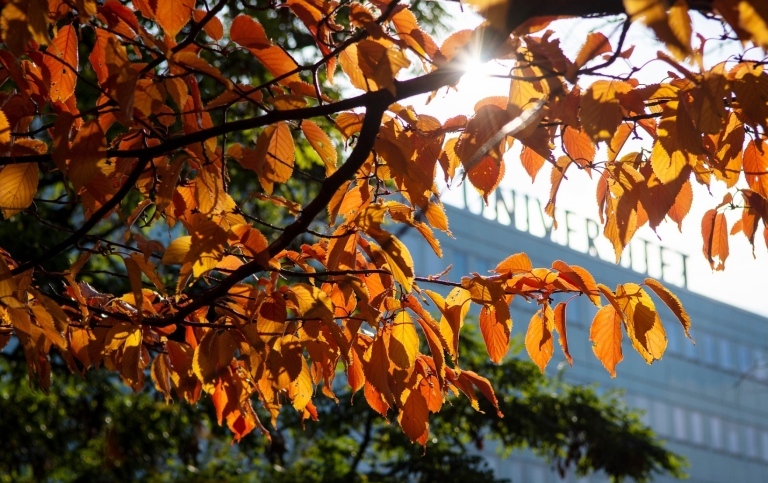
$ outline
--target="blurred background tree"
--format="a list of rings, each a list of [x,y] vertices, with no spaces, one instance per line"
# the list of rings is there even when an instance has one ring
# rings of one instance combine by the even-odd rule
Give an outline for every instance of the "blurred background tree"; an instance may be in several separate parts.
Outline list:
[[[431,418],[431,438],[425,454],[420,446],[411,443],[397,424],[390,424],[365,404],[350,404],[350,393],[338,390],[339,404],[327,398],[318,398],[319,421],[302,423],[298,414],[291,407],[282,411],[279,429],[271,428],[271,443],[257,432],[247,436],[238,444],[231,445],[231,434],[217,423],[209,397],[194,407],[182,402],[168,403],[153,389],[136,394],[127,391],[117,376],[102,370],[89,371],[84,378],[58,370],[47,395],[27,385],[23,351],[7,347],[0,358],[0,423],[4,449],[0,454],[0,482],[59,481],[63,482],[140,481],[240,481],[311,482],[471,481],[500,482],[478,451],[486,446],[505,452],[529,448],[559,470],[583,474],[600,471],[617,480],[648,481],[660,473],[682,476],[683,458],[667,450],[635,413],[627,410],[617,393],[599,395],[595,388],[571,386],[545,376],[528,359],[508,358],[501,366],[488,362],[475,329],[462,338],[464,367],[488,375],[494,382],[503,418],[498,418],[481,397],[482,414],[474,410],[466,398],[454,398]]]

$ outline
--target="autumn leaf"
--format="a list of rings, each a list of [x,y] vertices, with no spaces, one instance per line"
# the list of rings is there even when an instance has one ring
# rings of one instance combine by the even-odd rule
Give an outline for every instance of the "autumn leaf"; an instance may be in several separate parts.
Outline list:
[[[32,203],[38,186],[38,173],[39,171],[37,163],[21,163],[17,164],[11,164],[0,169],[0,186],[6,187],[0,191],[0,208],[5,219],[9,219],[14,215],[29,207]]]
[[[630,283],[617,286],[616,298],[625,316],[625,326],[632,345],[649,364],[661,358],[667,346],[666,334],[650,297],[639,285]]]
[[[725,261],[729,254],[727,222],[723,213],[719,213],[713,209],[706,212],[702,219],[703,252],[713,270],[723,270]]]
[[[48,47],[44,61],[50,80],[49,94],[52,102],[63,102],[73,96],[75,91],[76,75],[79,68],[78,41],[74,27],[69,24],[60,29]]]
[[[631,91],[631,87],[626,83],[619,81],[598,80],[587,88],[581,98],[581,120],[583,129],[595,143],[602,141],[610,141],[622,120],[622,110],[620,102],[620,96]]]
[[[600,308],[594,318],[590,330],[590,340],[593,344],[592,348],[595,355],[601,362],[612,377],[616,377],[616,365],[623,360],[621,345],[622,334],[621,329],[621,318],[614,307],[609,304]]]
[[[657,280],[650,278],[645,278],[644,282],[667,306],[669,308],[682,324],[685,334],[688,338],[692,340],[690,333],[691,323],[690,317],[683,307],[679,298]]]
[[[554,315],[552,310],[547,304],[539,310],[535,312],[529,323],[525,338],[525,346],[529,355],[543,373],[553,354],[553,340],[552,331],[554,328]]]
[[[157,8],[154,13],[157,21],[166,33],[173,39],[191,19],[195,4],[195,0],[175,0],[171,1],[165,0],[159,0],[157,3]]]

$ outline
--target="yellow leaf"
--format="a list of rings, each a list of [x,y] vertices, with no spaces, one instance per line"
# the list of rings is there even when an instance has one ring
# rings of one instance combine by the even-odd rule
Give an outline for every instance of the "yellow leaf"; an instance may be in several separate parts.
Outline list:
[[[392,274],[397,282],[401,284],[405,292],[410,292],[412,288],[415,275],[414,272],[414,262],[405,244],[393,235],[383,230],[379,230],[374,233],[369,233],[379,244]]]
[[[202,383],[205,390],[209,393],[213,392],[215,382],[227,368],[233,359],[237,345],[229,331],[223,331],[211,330],[203,336],[195,350],[192,367],[195,374]]]
[[[374,81],[373,83],[367,90],[389,89],[394,95],[394,81],[397,74],[401,69],[410,65],[410,61],[406,57],[402,51],[393,44],[386,44],[372,40],[367,39],[360,41],[357,45],[357,55],[358,67],[365,79]]]
[[[590,340],[593,344],[592,348],[595,355],[601,362],[608,371],[612,377],[616,377],[615,367],[623,358],[621,343],[622,336],[621,329],[621,318],[614,306],[609,304],[600,308],[594,318],[590,330]]]
[[[5,219],[8,219],[31,205],[38,187],[38,167],[36,163],[20,163],[7,165],[0,170],[0,208]]]
[[[7,144],[11,142],[11,128],[7,117],[4,112],[0,109],[0,144]]]
[[[639,285],[632,283],[617,286],[616,295],[617,300],[626,317],[625,322],[626,329],[633,346],[638,352],[649,364],[656,360],[661,358],[667,346],[667,340],[665,331],[660,321],[652,300],[649,296]]]
[[[48,45],[48,31],[49,21],[47,17],[49,3],[45,0],[14,0],[7,3],[0,14],[0,28],[2,32],[2,38],[8,48],[13,54],[20,55],[25,51],[28,43],[33,40],[40,45]]]
[[[167,265],[184,263],[185,259],[191,248],[192,236],[183,236],[173,240],[165,251],[162,259],[162,263]]]
[[[392,330],[389,345],[389,355],[393,363],[400,368],[408,370],[412,368],[419,353],[419,338],[409,314],[403,310],[398,313],[392,323]]]
[[[602,141],[610,141],[622,120],[622,111],[619,98],[621,94],[626,94],[632,90],[631,86],[625,82],[600,80],[589,86],[582,96],[580,115],[583,129],[595,143]]]

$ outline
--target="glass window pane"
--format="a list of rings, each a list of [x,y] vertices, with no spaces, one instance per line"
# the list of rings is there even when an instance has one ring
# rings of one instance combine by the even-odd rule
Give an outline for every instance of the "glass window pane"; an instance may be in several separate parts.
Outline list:
[[[672,327],[666,332],[668,340],[668,350],[675,354],[680,354],[681,346],[680,342],[681,336],[679,332],[676,327]]]
[[[697,444],[704,444],[704,431],[703,418],[701,413],[695,411],[691,411],[690,415],[691,425],[691,437],[693,442]]]
[[[768,431],[761,431],[761,443],[762,455],[762,459],[768,461]]]
[[[717,364],[717,359],[716,342],[714,336],[707,333],[701,334],[702,344],[702,350],[705,362],[712,364]]]
[[[728,339],[720,339],[719,343],[720,357],[720,364],[727,369],[734,369],[734,364],[732,356],[731,343]]]
[[[748,426],[744,428],[745,450],[746,456],[754,458],[758,456],[758,451],[756,437],[756,432],[754,428]]]
[[[668,406],[661,402],[657,401],[653,402],[652,419],[652,428],[662,436],[670,436],[670,430],[668,418]]]
[[[738,344],[739,371],[745,373],[752,369],[753,362],[752,361],[751,352],[748,347],[742,344]]]
[[[673,412],[674,436],[679,439],[683,440],[687,439],[686,427],[685,422],[685,411],[679,407],[674,407]]]
[[[710,419],[710,438],[711,446],[716,449],[723,449],[723,435],[722,422],[720,418],[713,415]]]
[[[641,396],[634,396],[632,399],[634,407],[641,412],[640,419],[644,425],[649,426],[650,424],[650,419],[649,408],[650,410],[649,402],[647,399]]]
[[[730,423],[726,426],[727,428],[726,434],[727,436],[727,448],[730,452],[735,453],[739,453],[740,449],[739,434],[739,426],[734,423]]]

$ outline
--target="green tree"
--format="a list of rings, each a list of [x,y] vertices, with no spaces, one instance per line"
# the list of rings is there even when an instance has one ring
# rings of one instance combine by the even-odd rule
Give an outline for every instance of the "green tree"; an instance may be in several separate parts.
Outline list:
[[[0,457],[0,481],[264,481],[287,482],[498,481],[477,450],[487,445],[496,445],[502,453],[528,448],[547,459],[557,470],[584,473],[601,471],[618,481],[628,478],[642,482],[664,473],[682,477],[682,458],[666,450],[649,429],[642,426],[635,413],[629,412],[615,393],[598,396],[593,388],[572,386],[546,378],[532,362],[509,357],[500,366],[486,362],[476,330],[469,330],[463,341],[466,367],[489,375],[495,380],[500,409],[508,416],[498,419],[495,408],[483,400],[478,413],[467,399],[454,398],[431,422],[432,439],[426,452],[411,443],[398,426],[387,421],[366,405],[348,403],[354,396],[347,390],[338,392],[339,403],[326,398],[318,405],[319,421],[303,422],[296,411],[283,411],[278,429],[271,429],[271,443],[259,435],[249,435],[233,446],[228,432],[217,424],[209,399],[196,406],[181,403],[167,404],[161,394],[151,390],[135,394],[122,391],[120,381],[105,371],[89,371],[84,378],[64,373],[54,379],[48,395],[29,387],[23,380],[24,365],[21,350],[6,351],[0,359],[0,413],[4,415],[0,423],[6,449]]]

